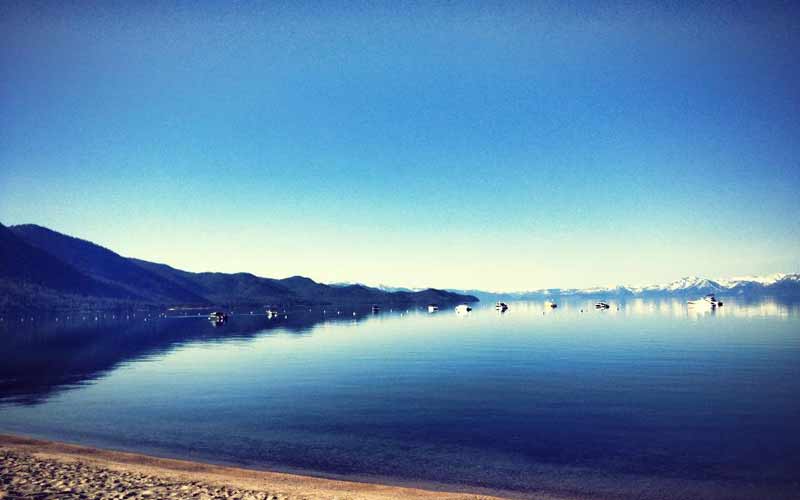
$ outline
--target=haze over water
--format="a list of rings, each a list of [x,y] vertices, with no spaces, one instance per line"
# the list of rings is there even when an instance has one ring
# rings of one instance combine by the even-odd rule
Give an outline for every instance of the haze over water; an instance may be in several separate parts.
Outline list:
[[[691,312],[682,301],[633,301],[599,312],[588,302],[563,303],[553,312],[537,302],[513,303],[505,315],[484,304],[465,316],[448,309],[433,315],[417,310],[371,314],[363,310],[292,311],[278,321],[245,314],[216,329],[203,318],[102,318],[4,318],[2,331],[8,364],[0,370],[0,431],[157,454],[273,469],[417,483],[452,483],[529,493],[535,490],[613,495],[639,492],[642,498],[669,490],[673,497],[723,498],[760,496],[795,498],[800,492],[795,473],[800,466],[800,304],[768,302],[738,303],[729,300],[716,312]]]

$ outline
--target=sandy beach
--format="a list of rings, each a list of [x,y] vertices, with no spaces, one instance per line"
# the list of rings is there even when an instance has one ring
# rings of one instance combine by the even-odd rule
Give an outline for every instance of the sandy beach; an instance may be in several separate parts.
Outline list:
[[[292,474],[258,471],[179,460],[161,458],[7,435],[0,435],[0,500],[28,498],[45,499],[79,498],[84,499],[130,499],[189,498],[201,500],[220,499],[262,500],[324,499],[379,500],[394,498],[414,498],[436,500],[489,500],[501,497],[474,494],[434,491],[412,488],[318,478]]]
[[[520,499],[551,500],[647,499],[660,500],[720,500],[770,498],[795,498],[796,485],[764,487],[744,483],[722,484],[713,482],[673,481],[622,475],[615,479],[600,481],[588,474],[555,487],[551,481],[543,480],[540,490],[523,494],[475,489],[470,491],[454,491],[324,478],[295,474],[255,470],[109,450],[18,436],[0,434],[0,500],[25,499],[52,500],[61,499],[110,500],[124,499],[263,500],[384,500],[389,499],[470,500]]]

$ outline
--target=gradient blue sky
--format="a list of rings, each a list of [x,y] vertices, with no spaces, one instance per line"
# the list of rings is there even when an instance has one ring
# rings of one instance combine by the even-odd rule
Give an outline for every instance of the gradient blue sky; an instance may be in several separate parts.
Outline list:
[[[0,3],[0,223],[37,223],[105,245],[121,253],[191,270],[246,271],[277,278],[301,273],[321,281],[356,281],[421,286],[504,289],[658,282],[692,274],[720,277],[800,270],[800,11],[790,3],[614,2],[524,2],[507,4],[470,2],[269,3],[225,2],[7,2]]]

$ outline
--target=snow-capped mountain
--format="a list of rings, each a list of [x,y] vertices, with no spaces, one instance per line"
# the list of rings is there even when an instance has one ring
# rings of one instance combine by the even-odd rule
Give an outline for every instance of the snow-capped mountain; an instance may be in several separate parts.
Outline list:
[[[667,297],[671,296],[687,298],[702,296],[711,293],[724,297],[734,295],[751,297],[766,296],[800,298],[800,274],[777,273],[763,276],[750,276],[713,280],[708,278],[693,276],[684,277],[667,283],[641,286],[626,285],[589,287],[590,288],[553,288],[511,292],[495,292],[473,289],[447,289],[447,291],[475,296],[485,302],[500,300],[537,300],[555,297],[595,297],[599,298],[644,297]],[[412,292],[422,290],[395,286],[358,284],[363,286],[389,292]],[[359,283],[332,283],[331,286],[351,286]]]
[[[649,292],[647,291],[680,292],[689,290],[696,291],[707,291],[709,293],[722,291],[722,287],[719,282],[705,278],[693,277],[685,277],[671,282],[665,285],[653,285],[637,289],[637,293]]]
[[[725,280],[714,280],[707,278],[694,276],[684,277],[668,283],[640,286],[620,285],[616,286],[562,289],[558,288],[501,293],[476,290],[451,290],[460,293],[468,293],[476,296],[483,300],[498,300],[502,299],[521,300],[535,300],[551,297],[579,296],[588,297],[664,297],[668,296],[691,297],[712,293],[722,296],[738,295],[743,296],[751,296],[800,297],[800,274],[790,274],[778,273],[765,276],[752,276],[732,278]]]
[[[361,286],[386,292],[416,292],[425,290],[427,288],[414,288],[395,286],[382,284],[378,284],[374,285],[370,284],[354,282],[337,282],[333,283],[329,283],[330,286],[338,287],[355,286],[353,285]]]

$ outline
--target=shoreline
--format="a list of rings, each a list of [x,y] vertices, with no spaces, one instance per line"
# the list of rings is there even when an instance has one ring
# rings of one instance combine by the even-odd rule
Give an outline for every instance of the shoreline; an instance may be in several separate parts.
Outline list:
[[[168,498],[237,498],[255,500],[325,499],[380,500],[395,498],[416,498],[432,500],[497,500],[513,497],[478,491],[446,491],[415,486],[403,486],[343,479],[334,479],[291,473],[266,471],[132,453],[0,433],[0,499],[59,490],[63,494],[101,498]],[[539,499],[560,500],[569,498],[537,495]]]
[[[0,432],[0,500],[27,498],[75,498],[101,500],[145,500],[190,498],[194,500],[384,500],[398,498],[412,498],[424,500],[612,500],[725,500],[763,498],[785,499],[797,498],[798,484],[752,484],[748,481],[729,481],[685,480],[623,474],[610,477],[587,470],[569,472],[552,468],[537,475],[536,488],[525,492],[418,481],[399,482],[381,477],[316,475],[314,471],[283,472],[216,463],[207,461],[165,457],[37,438]]]

